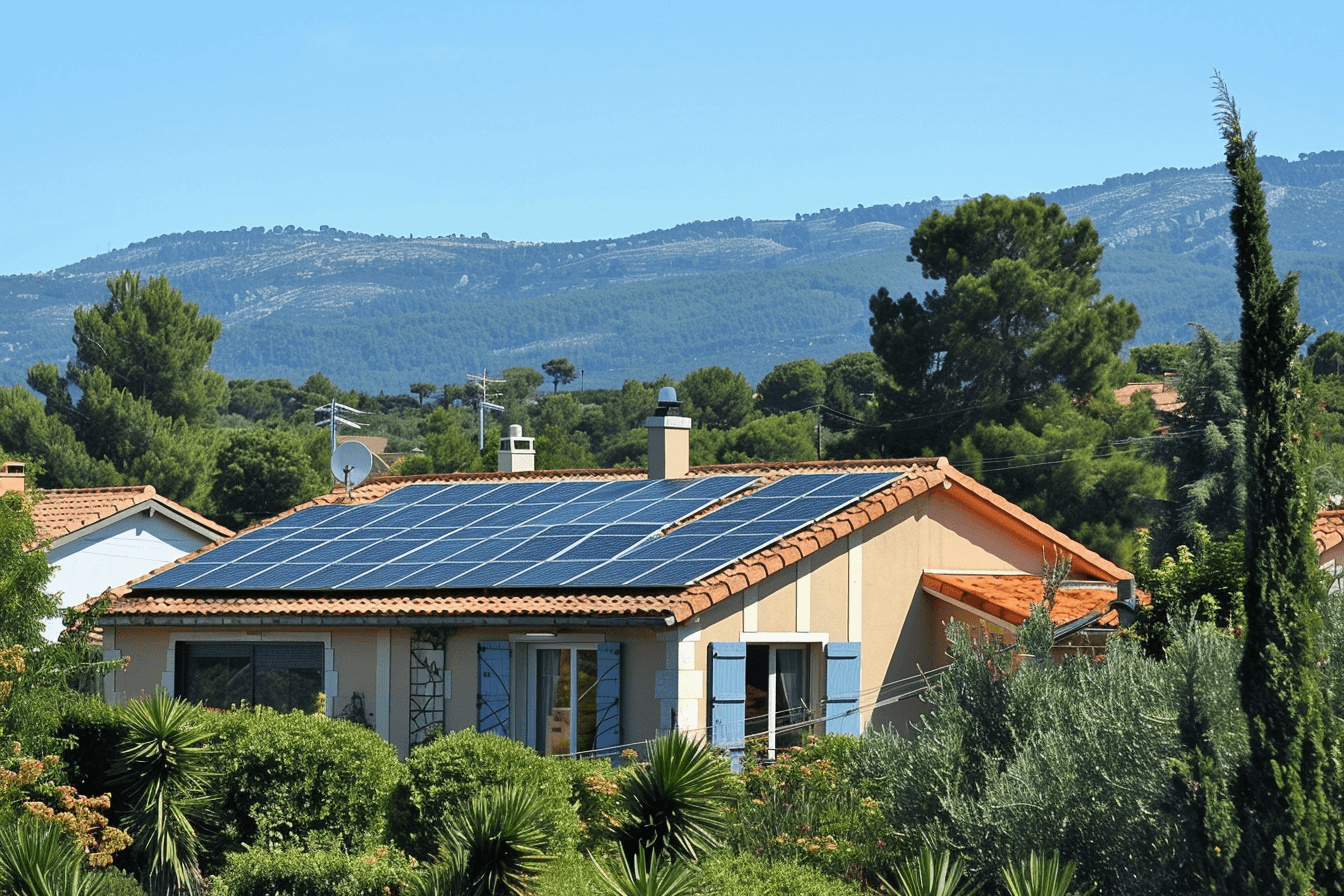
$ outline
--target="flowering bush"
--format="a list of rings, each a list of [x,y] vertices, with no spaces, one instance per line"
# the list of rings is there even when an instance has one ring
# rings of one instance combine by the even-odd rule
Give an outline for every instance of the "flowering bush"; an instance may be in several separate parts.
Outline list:
[[[849,763],[860,743],[857,738],[833,735],[820,738],[812,737],[801,747],[778,751],[772,763],[759,754],[747,756],[741,776],[744,791],[730,812],[734,817],[728,841],[738,853],[751,854],[773,862],[788,861],[815,866],[831,874],[853,880],[864,879],[870,869],[885,863],[882,857],[889,852],[892,834],[875,800],[866,795],[849,775]]]

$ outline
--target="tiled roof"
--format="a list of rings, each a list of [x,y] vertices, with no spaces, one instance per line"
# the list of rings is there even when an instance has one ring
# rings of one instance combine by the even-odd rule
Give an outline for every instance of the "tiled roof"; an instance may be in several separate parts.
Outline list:
[[[232,537],[233,531],[185,507],[158,495],[152,485],[94,488],[49,489],[39,492],[40,498],[32,505],[32,515],[38,536],[41,540],[54,540],[73,533],[127,510],[152,503],[158,508],[172,512],[215,534],[220,539]]]
[[[938,486],[946,487],[954,498],[988,512],[1005,514],[998,521],[1026,537],[1058,545],[1073,556],[1075,572],[1111,581],[1130,578],[1130,574],[1017,507],[953,468],[943,457],[906,460],[875,460],[723,465],[692,468],[689,477],[754,474],[765,484],[791,474],[814,472],[900,472],[906,474],[887,487],[810,526],[694,584],[679,589],[623,590],[610,593],[568,592],[561,589],[502,589],[414,592],[285,592],[280,596],[175,590],[149,593],[117,589],[109,614],[113,616],[381,617],[390,616],[460,617],[577,616],[658,618],[680,622],[790,566]],[[536,481],[643,479],[646,471],[625,469],[502,473],[448,474],[372,479],[355,489],[348,499],[342,486],[274,519],[314,505],[370,503],[410,483],[531,480]],[[177,562],[184,562],[208,551],[208,547]]]
[[[1121,405],[1129,405],[1139,393],[1145,392],[1149,393],[1158,412],[1173,413],[1180,410],[1183,406],[1174,383],[1167,381],[1130,383],[1114,391],[1115,400]]]
[[[1043,601],[1043,582],[1039,576],[1020,574],[967,574],[940,572],[925,572],[920,581],[925,591],[938,594],[999,619],[1014,627],[1021,624],[1029,615],[1031,605]],[[1092,613],[1103,613],[1100,624],[1114,624],[1116,617],[1107,605],[1118,596],[1115,583],[1067,581],[1057,592],[1050,618],[1057,626],[1077,620]]]
[[[1316,515],[1313,526],[1313,533],[1317,547],[1318,554],[1322,554],[1340,544],[1344,539],[1344,510],[1320,510]]]

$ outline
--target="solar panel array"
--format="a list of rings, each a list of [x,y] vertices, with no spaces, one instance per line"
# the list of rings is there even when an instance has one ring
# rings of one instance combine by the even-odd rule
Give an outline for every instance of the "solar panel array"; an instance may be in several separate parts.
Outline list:
[[[675,525],[754,484],[753,476],[717,476],[691,480],[656,480],[419,484],[405,486],[375,502],[356,506],[326,505],[305,509],[228,542],[194,560],[176,566],[135,586],[135,590],[344,590],[682,586],[698,580],[826,516],[898,478],[892,473],[794,474],[732,501],[682,526]]]

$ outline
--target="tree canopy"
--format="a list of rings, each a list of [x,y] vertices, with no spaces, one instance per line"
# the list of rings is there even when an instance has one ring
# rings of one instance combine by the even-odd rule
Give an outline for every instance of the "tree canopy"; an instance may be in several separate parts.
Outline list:
[[[558,390],[559,385],[566,385],[578,378],[578,373],[572,362],[565,358],[554,358],[542,364],[542,371],[553,381],[553,392]]]
[[[1229,218],[1236,249],[1236,283],[1242,302],[1241,373],[1246,405],[1247,485],[1245,546],[1247,579],[1245,585],[1246,644],[1240,667],[1241,701],[1249,723],[1250,753],[1237,796],[1243,840],[1236,856],[1240,889],[1248,894],[1302,894],[1319,887],[1337,893],[1344,884],[1339,807],[1326,795],[1329,787],[1339,796],[1338,768],[1326,747],[1325,707],[1319,677],[1320,605],[1325,595],[1310,527],[1315,508],[1309,503],[1298,434],[1294,361],[1310,329],[1298,323],[1297,273],[1276,277],[1269,237],[1269,217],[1252,133],[1243,133],[1239,112],[1222,78],[1215,76],[1219,122],[1235,196]]]
[[[1102,298],[1096,272],[1103,253],[1096,230],[1087,218],[1071,225],[1061,208],[1036,196],[1019,199],[987,195],[961,205],[950,215],[936,210],[919,225],[911,240],[912,260],[919,261],[924,278],[943,281],[944,287],[927,292],[921,301],[909,292],[897,301],[883,288],[870,299],[873,349],[892,379],[879,388],[881,418],[889,425],[883,448],[893,456],[908,456],[927,449],[940,454],[981,420],[1010,421],[1024,404],[1043,395],[1048,385],[1059,384],[1071,395],[1084,396],[1108,390],[1120,347],[1136,334],[1140,321],[1134,305],[1107,295]]]
[[[106,372],[113,386],[148,401],[158,415],[199,424],[211,420],[227,394],[224,376],[207,369],[214,343],[222,332],[219,320],[200,314],[196,304],[184,301],[180,291],[171,287],[165,277],[152,278],[142,288],[140,275],[127,271],[106,282],[111,296],[108,303],[74,311],[74,341],[77,353],[66,376],[83,389],[83,374],[96,368]]]
[[[10,492],[0,496],[0,647],[15,645],[33,646],[42,643],[43,624],[46,618],[55,615],[59,606],[56,598],[45,593],[45,586],[51,575],[45,552],[35,548],[36,532],[29,510],[30,496],[21,492]]]

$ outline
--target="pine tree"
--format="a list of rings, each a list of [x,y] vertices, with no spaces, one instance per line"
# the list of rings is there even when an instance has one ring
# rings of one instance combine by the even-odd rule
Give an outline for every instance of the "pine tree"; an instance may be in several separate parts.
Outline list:
[[[1243,834],[1237,857],[1239,883],[1244,893],[1305,895],[1328,876],[1336,847],[1331,808],[1326,798],[1328,767],[1325,745],[1325,708],[1319,684],[1316,642],[1320,626],[1319,605],[1324,593],[1311,534],[1312,514],[1297,436],[1293,433],[1294,387],[1293,361],[1308,331],[1298,323],[1297,274],[1291,273],[1280,282],[1274,271],[1265,198],[1256,159],[1253,132],[1243,135],[1238,110],[1221,77],[1215,74],[1218,120],[1226,147],[1226,166],[1233,180],[1235,201],[1229,217],[1236,246],[1236,281],[1242,301],[1241,369],[1247,411],[1246,644],[1240,669],[1242,705],[1249,722],[1250,756],[1240,783],[1238,805]]]

